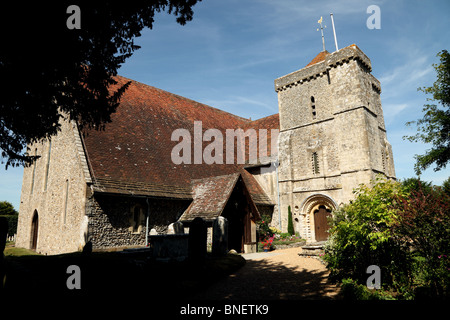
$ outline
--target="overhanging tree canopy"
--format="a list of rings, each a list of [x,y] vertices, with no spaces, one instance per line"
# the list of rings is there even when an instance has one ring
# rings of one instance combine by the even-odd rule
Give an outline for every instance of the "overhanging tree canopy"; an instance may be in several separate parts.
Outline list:
[[[117,70],[133,52],[139,48],[134,42],[134,38],[140,36],[141,29],[153,26],[155,13],[165,11],[176,16],[176,21],[182,25],[193,18],[192,8],[199,0],[146,0],[129,2],[105,1],[59,1],[54,3],[36,2],[25,3],[13,2],[0,12],[0,24],[2,44],[0,51],[0,145],[2,162],[7,166],[29,165],[35,158],[27,154],[26,145],[56,135],[59,128],[59,119],[64,115],[79,122],[80,126],[93,127],[101,129],[103,124],[108,122],[128,84],[118,87],[113,77],[117,75]],[[71,15],[66,12],[69,5],[77,5],[80,9],[80,29],[69,29],[66,24]]]
[[[428,98],[429,101],[437,101],[439,104],[425,104],[423,110],[424,114],[423,118],[416,121],[407,122],[408,126],[416,122],[418,132],[416,135],[403,137],[414,142],[422,142],[431,144],[432,148],[428,150],[422,155],[415,155],[416,161],[415,170],[418,175],[433,164],[437,165],[433,171],[438,171],[445,168],[450,159],[450,55],[447,50],[443,50],[436,55],[440,58],[440,64],[433,64],[438,77],[431,87],[427,87],[419,88],[419,90],[432,95],[432,98]]]

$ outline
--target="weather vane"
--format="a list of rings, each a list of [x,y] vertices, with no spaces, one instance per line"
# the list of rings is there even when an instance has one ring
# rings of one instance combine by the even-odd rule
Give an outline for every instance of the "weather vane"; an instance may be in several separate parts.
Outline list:
[[[325,42],[324,38],[323,29],[324,28],[322,24],[323,19],[322,15],[321,17],[318,21],[318,22],[320,25],[321,34],[322,38],[323,47],[323,51],[326,51],[325,46]],[[316,30],[319,31],[319,28]],[[325,27],[326,29],[326,24]]]

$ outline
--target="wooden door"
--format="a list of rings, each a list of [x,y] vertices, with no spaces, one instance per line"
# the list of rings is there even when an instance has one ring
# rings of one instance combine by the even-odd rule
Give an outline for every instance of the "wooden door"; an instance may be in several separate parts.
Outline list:
[[[315,236],[317,242],[318,241],[324,241],[327,239],[328,235],[327,231],[329,228],[327,217],[331,215],[330,211],[325,208],[325,206],[320,206],[319,209],[314,211]]]
[[[244,244],[252,244],[252,223],[251,218],[250,211],[249,207],[247,207],[245,212],[244,221],[244,230],[242,248],[242,252],[244,252]]]

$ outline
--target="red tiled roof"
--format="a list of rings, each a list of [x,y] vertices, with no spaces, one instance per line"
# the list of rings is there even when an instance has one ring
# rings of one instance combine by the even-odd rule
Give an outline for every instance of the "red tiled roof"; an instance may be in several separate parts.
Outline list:
[[[202,121],[202,131],[212,128],[219,129],[223,135],[225,148],[225,129],[250,128],[279,128],[278,114],[254,121],[249,120],[168,92],[144,84],[118,76],[118,86],[130,81],[132,82],[122,97],[120,104],[115,113],[111,115],[112,122],[105,125],[105,130],[99,131],[92,129],[83,131],[85,148],[88,162],[93,178],[95,191],[104,192],[138,194],[172,197],[186,197],[185,190],[190,189],[192,180],[240,172],[244,165],[230,164],[174,164],[171,158],[171,151],[180,141],[171,141],[172,132],[177,129],[186,129],[191,133],[192,145],[194,138],[194,121]],[[255,187],[249,193],[256,194],[263,191]],[[211,142],[204,142],[203,147],[207,146]],[[194,153],[192,148],[192,160]]]
[[[200,217],[204,219],[212,219],[220,216],[234,188],[239,177],[239,173],[234,173],[234,174],[219,176],[193,180],[192,184],[193,186],[193,201],[186,211],[183,214],[180,218],[180,221],[192,221],[195,217]]]
[[[308,67],[314,64],[321,62],[325,60],[326,56],[330,54],[327,50],[320,52],[310,63],[305,66]]]
[[[247,190],[251,197],[251,205],[254,209],[254,218],[259,220],[260,216],[255,204],[272,204],[270,200],[265,194],[253,176],[242,168],[241,173],[236,173],[228,175],[218,176],[201,179],[193,180],[193,200],[188,208],[179,219],[181,221],[191,221],[197,217],[200,217],[206,220],[212,220],[221,215],[238,181],[241,181],[240,177],[242,177],[242,183]]]

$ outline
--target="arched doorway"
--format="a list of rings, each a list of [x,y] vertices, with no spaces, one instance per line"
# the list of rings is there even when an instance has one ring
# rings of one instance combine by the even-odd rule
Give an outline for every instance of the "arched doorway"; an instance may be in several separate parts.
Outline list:
[[[38,228],[39,222],[38,213],[36,209],[33,214],[33,215],[31,227],[30,249],[35,250],[36,250],[37,246],[38,236]]]
[[[300,207],[301,216],[302,216],[303,236],[311,241],[323,241],[327,239],[329,226],[328,223],[328,218],[331,214],[332,211],[337,209],[337,203],[331,198],[324,194],[314,194],[305,199]]]

